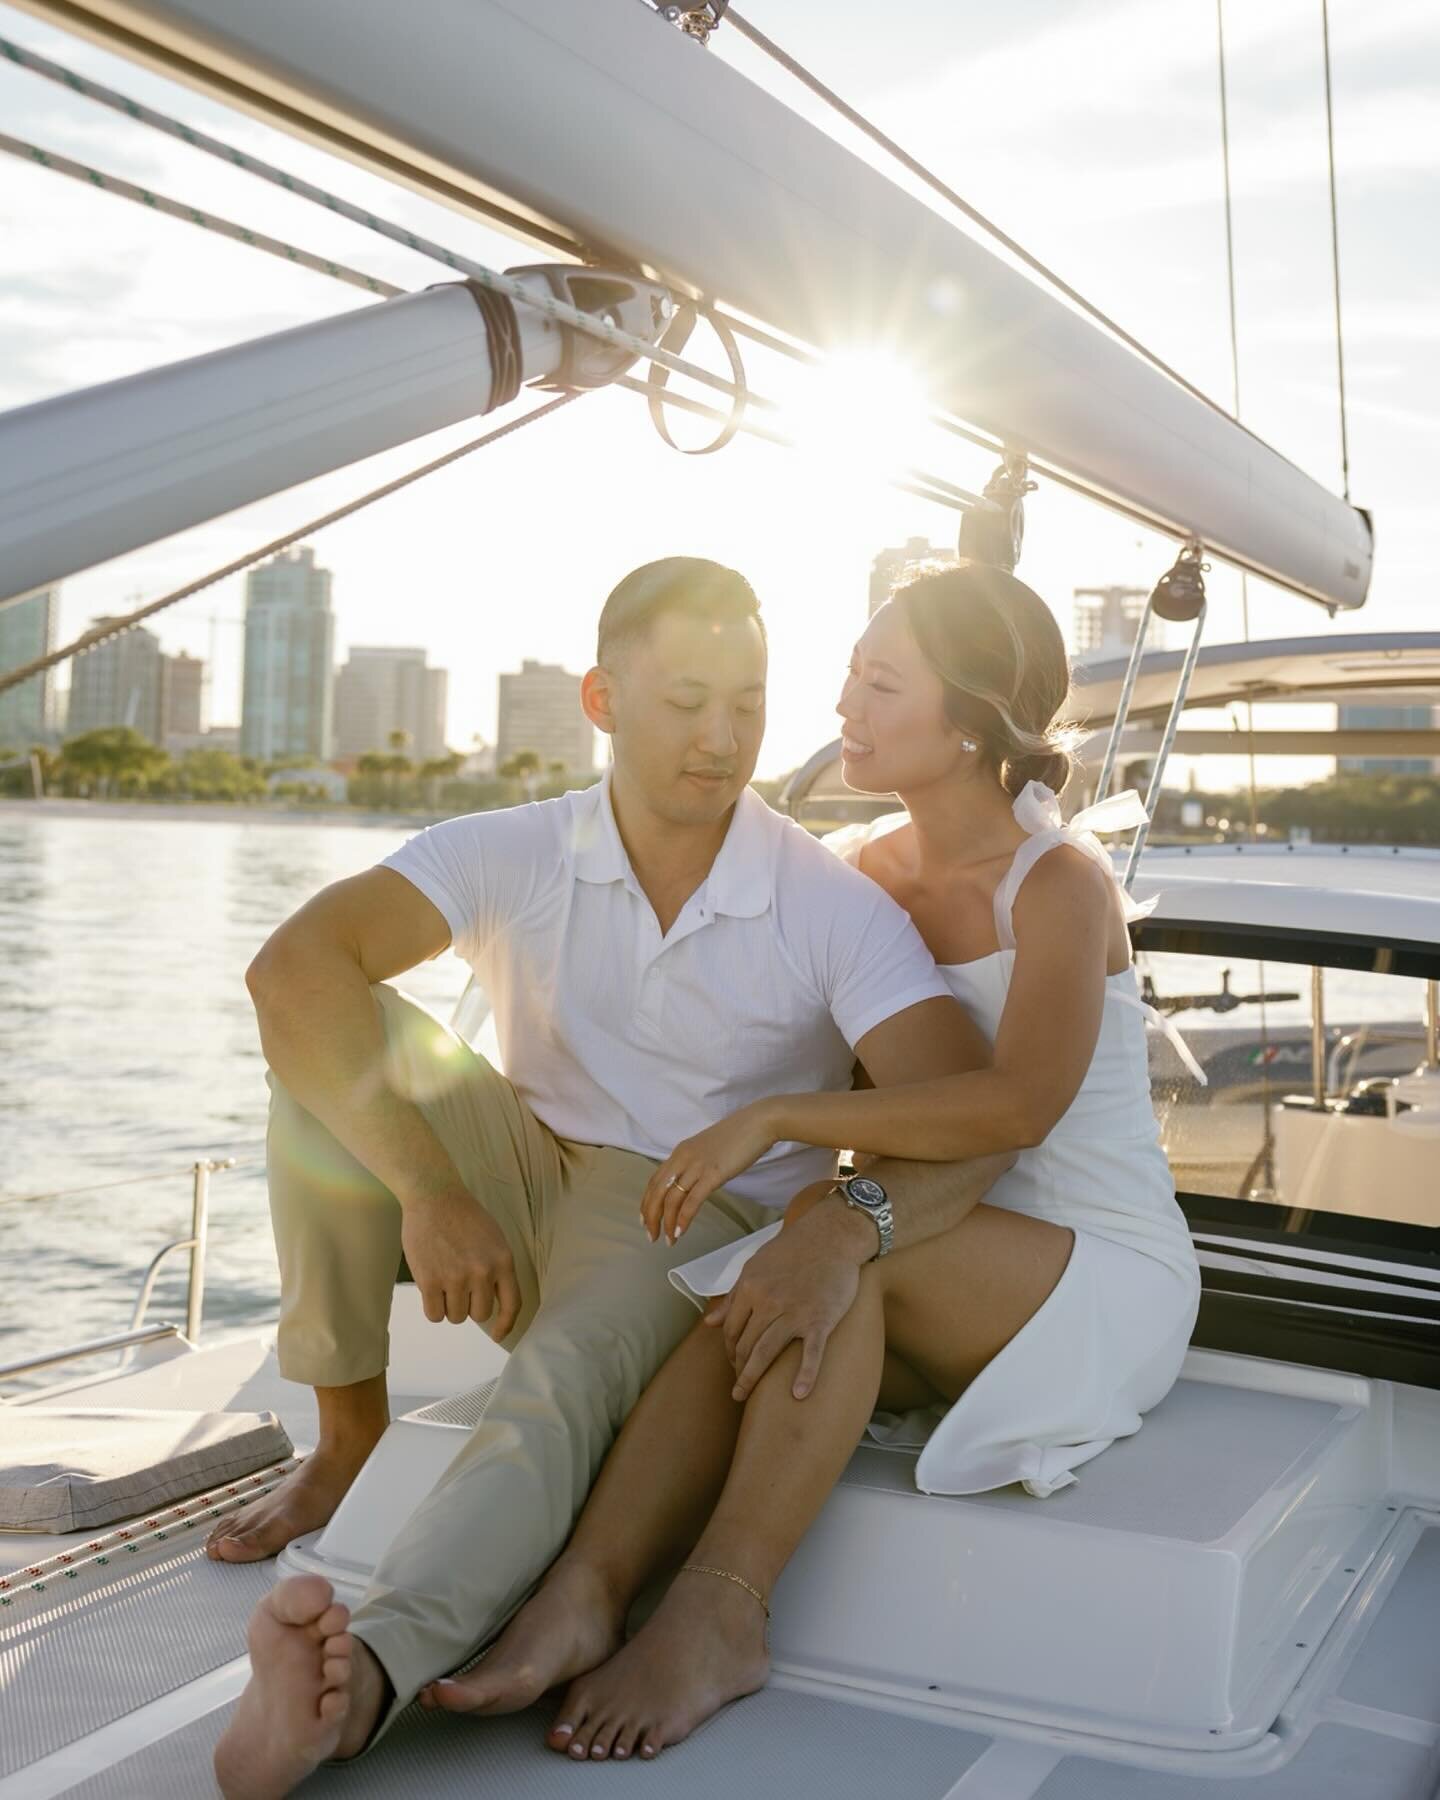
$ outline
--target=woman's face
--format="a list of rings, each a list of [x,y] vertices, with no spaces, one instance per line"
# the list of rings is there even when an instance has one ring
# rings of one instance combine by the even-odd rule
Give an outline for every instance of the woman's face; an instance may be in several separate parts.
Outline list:
[[[946,719],[943,707],[944,685],[920,653],[899,606],[892,602],[880,607],[855,648],[837,710],[842,722],[842,775],[847,788],[864,793],[905,793],[950,776],[964,757],[960,734]]]

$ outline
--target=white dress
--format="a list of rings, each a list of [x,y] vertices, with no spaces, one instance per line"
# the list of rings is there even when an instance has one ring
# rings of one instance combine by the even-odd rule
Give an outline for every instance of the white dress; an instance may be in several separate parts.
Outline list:
[[[1150,1099],[1146,1026],[1164,1028],[1187,1065],[1203,1080],[1177,1033],[1140,999],[1133,967],[1107,977],[1101,1027],[1092,1061],[1075,1099],[1042,1144],[1025,1150],[985,1196],[985,1204],[1020,1211],[1074,1230],[1073,1253],[1056,1287],[1033,1316],[950,1406],[904,1415],[875,1414],[870,1437],[897,1447],[923,1445],[916,1469],[917,1486],[931,1493],[969,1494],[1018,1482],[1039,1498],[1072,1484],[1077,1468],[1141,1426],[1142,1416],[1168,1393],[1179,1373],[1198,1311],[1201,1281],[1187,1220],[1178,1205]],[[1029,831],[994,899],[999,951],[941,970],[954,993],[993,1041],[1007,999],[1015,952],[1011,919],[1017,890],[1039,857],[1058,844],[1073,844],[1115,874],[1109,856],[1086,827],[1118,831],[1144,817],[1137,795],[1118,795],[1061,826],[1058,802],[1050,790],[1032,781],[1015,804],[1015,817]],[[671,1271],[671,1280],[698,1305],[731,1288],[746,1260],[781,1228],[777,1224]],[[853,828],[827,839],[838,852],[856,860],[864,843],[905,821],[902,814]],[[1146,912],[1122,894],[1128,919]]]

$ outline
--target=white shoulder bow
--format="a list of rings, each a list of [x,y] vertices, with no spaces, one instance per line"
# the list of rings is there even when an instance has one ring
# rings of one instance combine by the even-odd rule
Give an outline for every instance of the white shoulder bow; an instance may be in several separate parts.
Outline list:
[[[1137,791],[1129,788],[1077,813],[1067,822],[1063,820],[1057,795],[1045,784],[1030,780],[1015,801],[1013,811],[1017,822],[1030,833],[1057,832],[1099,864],[1119,888],[1126,923],[1147,917],[1158,903],[1158,895],[1143,903],[1136,902],[1125,890],[1111,856],[1095,835],[1132,829],[1146,822],[1149,816]]]

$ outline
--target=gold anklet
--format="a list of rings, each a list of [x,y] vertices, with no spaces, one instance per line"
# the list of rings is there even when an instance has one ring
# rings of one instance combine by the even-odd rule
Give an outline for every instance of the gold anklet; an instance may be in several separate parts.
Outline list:
[[[701,1573],[724,1578],[738,1585],[750,1594],[762,1607],[767,1623],[771,1620],[771,1610],[762,1593],[754,1586],[741,1576],[731,1571],[713,1566],[685,1563],[679,1572],[690,1572]]]

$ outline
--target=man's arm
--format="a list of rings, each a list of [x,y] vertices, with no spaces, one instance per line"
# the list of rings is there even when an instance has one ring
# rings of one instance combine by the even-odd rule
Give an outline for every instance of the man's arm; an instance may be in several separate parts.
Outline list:
[[[386,1075],[384,1034],[370,986],[444,952],[451,940],[450,927],[438,909],[406,879],[390,869],[376,868],[322,890],[273,933],[246,971],[266,1060],[285,1089],[394,1194],[403,1211],[402,1242],[429,1319],[485,1321],[494,1309],[493,1336],[506,1336],[520,1307],[512,1262],[502,1234],[469,1194],[453,1161],[414,1103],[394,1089]]]

